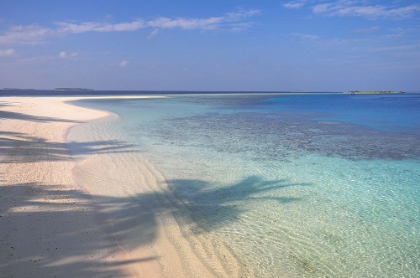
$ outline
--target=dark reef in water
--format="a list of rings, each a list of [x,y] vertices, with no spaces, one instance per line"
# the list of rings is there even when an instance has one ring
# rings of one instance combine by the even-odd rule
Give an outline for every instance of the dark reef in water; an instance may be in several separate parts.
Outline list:
[[[265,114],[259,113],[221,114],[208,114],[191,117],[172,119],[156,127],[156,131],[166,143],[211,148],[221,152],[234,153],[246,153],[257,160],[262,154],[272,160],[288,160],[288,157],[301,155],[307,153],[315,153],[326,156],[337,156],[352,160],[387,159],[397,160],[408,159],[418,159],[420,155],[420,134],[414,134],[383,131],[348,123],[310,120],[321,115],[314,113],[303,113],[299,115],[285,112],[274,113],[269,117]]]

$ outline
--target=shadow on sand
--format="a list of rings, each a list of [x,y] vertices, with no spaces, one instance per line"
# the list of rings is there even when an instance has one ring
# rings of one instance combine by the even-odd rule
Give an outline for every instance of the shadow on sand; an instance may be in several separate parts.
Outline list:
[[[0,131],[0,156],[1,158],[0,163],[24,163],[40,161],[53,161],[66,160],[70,159],[69,147],[76,152],[72,155],[85,155],[95,153],[100,153],[125,152],[130,145],[124,142],[116,140],[107,140],[91,142],[75,142],[65,143],[50,141],[44,138],[33,136],[27,133],[7,131]],[[60,118],[50,117],[41,117],[33,116],[21,113],[2,111],[0,109],[0,118],[28,121],[41,122],[60,122],[81,123],[79,122]]]
[[[114,266],[136,263],[159,259],[155,257],[145,257],[135,261],[103,262],[96,255],[104,251],[109,254],[115,253],[122,244],[127,250],[153,243],[157,236],[158,226],[158,218],[170,213],[176,220],[181,219],[178,224],[186,223],[198,228],[192,232],[202,233],[236,220],[244,211],[238,206],[238,202],[273,200],[281,203],[299,201],[293,198],[264,196],[266,193],[292,186],[301,186],[306,184],[289,184],[286,180],[272,181],[265,181],[258,177],[252,176],[237,183],[218,189],[212,189],[208,182],[200,180],[169,180],[170,190],[164,193],[149,193],[126,197],[93,196],[77,190],[55,190],[53,186],[34,183],[0,186],[0,248],[7,251],[2,253],[0,273],[10,273],[10,269],[26,269],[28,274],[36,274],[39,269],[48,269],[49,273],[58,277],[119,277],[123,275]],[[33,246],[28,253],[19,253],[19,246],[11,246],[12,242],[18,242],[21,236],[29,236],[21,242],[29,242]],[[38,221],[51,220],[53,231],[39,226]],[[97,227],[104,231],[108,240],[100,240],[97,235]],[[95,225],[85,225],[89,219],[95,219]],[[66,250],[58,252],[62,247]]]
[[[1,111],[0,109],[0,118],[12,119],[19,120],[31,121],[38,122],[62,122],[75,123],[79,123],[81,122],[65,119],[52,117],[48,117],[34,116],[22,113],[17,112],[5,111]],[[0,106],[4,106],[8,104],[2,104],[4,105],[0,105]]]
[[[74,151],[73,155],[84,155],[98,153],[128,152],[127,148],[132,147],[132,146],[122,141],[114,140],[108,140],[89,142],[75,142],[65,143],[49,141],[43,138],[32,136],[25,133],[0,131],[0,153],[5,154],[0,161],[0,163],[26,163],[40,161],[51,161],[70,160],[69,146]]]

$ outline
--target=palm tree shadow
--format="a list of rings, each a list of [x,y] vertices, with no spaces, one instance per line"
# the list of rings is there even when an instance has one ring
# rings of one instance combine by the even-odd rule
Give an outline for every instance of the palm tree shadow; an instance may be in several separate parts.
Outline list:
[[[0,186],[0,273],[6,277],[18,276],[24,277],[121,277],[125,275],[119,267],[131,264],[137,264],[158,259],[154,256],[146,256],[135,259],[116,260],[112,261],[102,259],[103,254],[115,254],[120,247],[115,240],[101,240],[94,223],[86,225],[86,221],[93,219],[92,210],[92,196],[76,190],[63,190],[47,189],[45,185],[34,183],[25,183],[5,186]]]
[[[236,221],[246,211],[240,202],[260,202],[268,200],[283,203],[300,201],[300,199],[281,196],[281,189],[293,186],[304,186],[308,184],[297,184],[289,183],[285,180],[266,181],[259,177],[251,176],[237,183],[219,188],[214,188],[209,182],[201,180],[169,180],[170,189],[165,192],[152,192],[124,197],[119,197],[92,195],[76,190],[61,190],[51,189],[54,185],[47,186],[36,183],[17,184],[0,187],[0,248],[10,250],[8,258],[3,258],[4,263],[0,267],[0,273],[7,273],[8,269],[26,269],[35,271],[48,268],[50,273],[63,277],[120,277],[124,275],[118,267],[159,259],[157,257],[143,257],[136,260],[127,260],[107,262],[94,255],[105,251],[109,254],[115,253],[122,248],[129,250],[154,243],[158,235],[159,219],[168,214],[173,215],[179,225],[193,225],[193,233],[202,234]],[[19,246],[10,246],[19,235],[30,236],[24,242],[31,240],[42,242],[25,254],[19,253]],[[52,220],[51,231],[47,232],[35,223],[47,219]],[[100,227],[107,240],[99,240],[96,227]],[[96,220],[94,226],[84,224],[92,218]],[[65,252],[55,252],[55,248],[66,248]],[[19,233],[12,232],[23,227],[28,227]],[[79,258],[92,258],[96,258],[85,261]],[[35,263],[33,258],[43,258]],[[45,248],[51,248],[46,253]]]
[[[0,131],[0,147],[1,159],[0,163],[26,163],[40,161],[54,161],[71,160],[71,155],[76,156],[90,155],[94,153],[98,154],[103,153],[116,153],[133,152],[132,145],[120,140],[108,140],[84,142],[70,142],[66,143],[50,141],[41,137],[32,136],[28,134],[19,132]]]
[[[35,116],[30,115],[22,113],[9,111],[4,111],[0,110],[0,118],[29,121],[40,122],[57,122],[78,123],[82,123],[79,121],[77,121],[60,118],[51,117]]]
[[[96,153],[117,153],[127,152],[132,146],[125,142],[116,140],[106,140],[90,142],[72,142],[66,143],[51,141],[41,137],[34,136],[26,132],[2,131],[0,133],[0,163],[24,163],[40,161],[54,161],[67,160],[71,159],[70,155],[69,148],[73,151],[72,155],[86,155]],[[82,123],[80,122],[61,118],[34,116],[16,112],[4,111],[0,110],[0,118],[27,121],[48,123],[50,122]],[[4,102],[0,102],[0,106],[10,105]]]
[[[260,202],[270,200],[280,204],[301,201],[299,198],[279,196],[279,190],[293,186],[309,186],[309,184],[303,183],[290,183],[286,180],[276,180],[268,181],[256,176],[251,176],[231,185],[215,188],[208,181],[198,180],[175,179],[168,182],[173,194],[183,203],[189,217],[190,223],[197,228],[197,231],[205,232],[211,229],[221,227],[227,223],[237,221],[240,215],[246,212],[244,206],[240,203],[247,202]],[[184,210],[178,210],[177,213],[180,217]]]

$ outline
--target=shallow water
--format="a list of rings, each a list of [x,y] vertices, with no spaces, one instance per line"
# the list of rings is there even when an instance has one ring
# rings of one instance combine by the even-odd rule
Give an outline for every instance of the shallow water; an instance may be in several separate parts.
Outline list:
[[[110,100],[93,100],[76,102],[81,105],[112,111],[121,116],[117,122],[99,122],[88,125],[77,135],[77,130],[70,136],[81,136],[83,132],[100,133],[105,137],[127,143],[131,147],[127,154],[137,151],[150,161],[164,176],[168,185],[167,194],[172,195],[182,208],[170,211],[185,229],[185,235],[198,240],[208,241],[204,246],[210,250],[203,256],[203,260],[219,256],[216,246],[225,246],[244,269],[243,274],[261,277],[417,277],[420,270],[420,95],[353,96],[333,94],[303,95],[271,95],[245,94],[241,95],[175,95],[162,99]],[[131,173],[125,163],[123,173]],[[123,167],[115,160],[113,167]],[[123,149],[114,150],[120,154],[124,156]]]

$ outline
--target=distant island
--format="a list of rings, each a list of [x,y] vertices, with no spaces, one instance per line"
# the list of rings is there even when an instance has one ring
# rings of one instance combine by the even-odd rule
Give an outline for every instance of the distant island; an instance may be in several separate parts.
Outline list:
[[[32,90],[32,91],[36,89],[26,89],[12,88],[4,88],[0,90],[9,91],[27,91]]]
[[[94,91],[94,89],[78,88],[56,88],[53,90],[58,91]]]
[[[354,91],[348,91],[343,93],[346,94],[402,94],[405,92],[401,91],[383,91],[377,90],[379,91],[366,91],[352,90]]]

